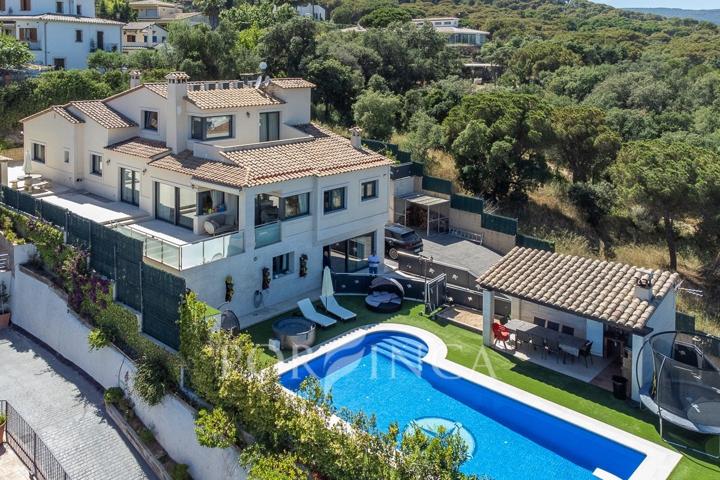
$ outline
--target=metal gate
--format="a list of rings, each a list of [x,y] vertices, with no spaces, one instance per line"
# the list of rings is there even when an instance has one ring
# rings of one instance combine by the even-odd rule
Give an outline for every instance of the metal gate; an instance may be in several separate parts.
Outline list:
[[[446,276],[444,273],[428,281],[425,285],[425,302],[427,311],[433,311],[446,303],[446,291],[447,283]]]
[[[6,416],[6,442],[15,453],[26,466],[34,477],[41,480],[70,480],[70,476],[65,471],[52,453],[33,429],[17,411],[6,401],[0,399],[0,408]]]

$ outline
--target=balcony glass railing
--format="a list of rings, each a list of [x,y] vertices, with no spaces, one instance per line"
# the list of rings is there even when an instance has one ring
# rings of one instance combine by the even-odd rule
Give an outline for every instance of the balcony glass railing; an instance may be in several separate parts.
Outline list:
[[[281,240],[281,221],[276,221],[274,222],[268,223],[261,225],[255,227],[255,248],[259,248],[282,241]]]
[[[200,240],[195,242],[182,245],[178,245],[144,232],[139,231],[122,225],[119,230],[127,236],[143,241],[144,245],[144,255],[148,258],[178,270],[183,270],[195,267],[244,253],[244,232],[240,231]]]

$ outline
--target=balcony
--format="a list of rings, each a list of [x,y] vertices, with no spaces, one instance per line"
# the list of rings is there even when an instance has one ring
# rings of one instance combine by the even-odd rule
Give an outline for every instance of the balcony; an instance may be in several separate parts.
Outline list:
[[[274,221],[266,224],[255,226],[255,248],[261,248],[265,246],[280,242],[281,240],[281,221]]]
[[[192,242],[184,243],[174,241],[154,235],[145,229],[141,230],[130,225],[117,227],[121,232],[130,237],[143,241],[143,255],[152,260],[177,270],[184,270],[203,265],[244,253],[245,249],[243,231],[238,231],[218,236],[203,238]]]

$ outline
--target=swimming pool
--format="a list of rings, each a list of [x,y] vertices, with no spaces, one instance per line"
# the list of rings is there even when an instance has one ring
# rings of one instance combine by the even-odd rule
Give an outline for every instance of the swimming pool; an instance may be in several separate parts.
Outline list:
[[[669,455],[675,453],[618,430],[609,434],[600,434],[597,430],[616,430],[585,417],[586,425],[556,414],[576,413],[541,399],[530,403],[517,398],[530,395],[512,387],[492,385],[495,381],[479,374],[444,359],[445,351],[436,351],[439,339],[422,330],[399,326],[390,329],[386,323],[368,331],[357,332],[314,353],[279,365],[280,380],[286,388],[296,391],[306,376],[317,376],[326,391],[332,390],[334,405],[377,415],[378,427],[385,428],[395,420],[403,430],[415,424],[431,433],[439,424],[459,433],[469,446],[471,456],[462,468],[465,473],[486,474],[496,480],[554,478],[573,480],[601,478],[637,479],[642,478],[665,479],[679,459]],[[665,468],[655,464],[659,461],[665,462]],[[667,471],[667,460],[673,463]]]

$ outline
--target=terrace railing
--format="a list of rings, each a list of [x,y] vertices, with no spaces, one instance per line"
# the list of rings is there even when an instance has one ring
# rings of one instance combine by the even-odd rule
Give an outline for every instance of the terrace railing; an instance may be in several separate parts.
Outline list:
[[[6,442],[30,471],[32,477],[41,480],[67,480],[71,478],[42,440],[25,419],[14,409],[10,403],[4,400],[0,400],[0,409],[6,417]]]
[[[281,221],[275,221],[261,225],[255,227],[255,247],[259,248],[282,241],[281,240]]]
[[[143,256],[177,270],[184,270],[241,254],[245,252],[244,231],[239,231],[199,240],[195,242],[179,245],[162,238],[121,225],[118,229],[125,235],[143,241]]]

